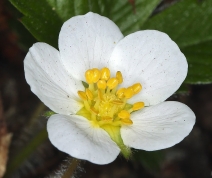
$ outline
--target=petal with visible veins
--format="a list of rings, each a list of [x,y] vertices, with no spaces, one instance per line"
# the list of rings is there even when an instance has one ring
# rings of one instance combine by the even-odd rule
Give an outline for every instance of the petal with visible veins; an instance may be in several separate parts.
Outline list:
[[[47,124],[47,128],[50,140],[52,144],[60,150],[74,157],[81,159],[87,160],[93,163],[100,164],[107,164],[115,160],[118,155],[120,151],[119,147],[112,140],[105,130],[100,128],[96,128],[92,126],[90,122],[82,116],[74,115],[69,116],[56,114],[50,117]]]

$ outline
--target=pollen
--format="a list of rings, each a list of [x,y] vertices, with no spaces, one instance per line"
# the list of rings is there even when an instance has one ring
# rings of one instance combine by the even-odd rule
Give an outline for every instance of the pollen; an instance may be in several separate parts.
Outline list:
[[[134,123],[131,119],[131,113],[144,108],[144,102],[137,102],[133,104],[127,103],[128,99],[132,98],[142,90],[142,86],[140,83],[136,83],[131,86],[125,88],[118,86],[123,83],[124,79],[122,75],[121,71],[117,71],[115,77],[111,77],[111,71],[105,67],[100,70],[96,68],[90,69],[85,72],[85,79],[88,84],[88,88],[85,88],[85,91],[78,91],[78,95],[84,104],[84,108],[83,112],[78,112],[87,116],[85,117],[90,120],[95,127],[97,126],[102,127],[105,125],[119,126],[126,125],[131,125]]]

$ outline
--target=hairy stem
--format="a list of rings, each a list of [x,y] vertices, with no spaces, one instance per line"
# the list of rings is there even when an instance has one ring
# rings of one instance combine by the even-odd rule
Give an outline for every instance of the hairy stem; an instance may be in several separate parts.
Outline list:
[[[76,170],[80,162],[81,161],[75,158],[73,158],[70,164],[67,169],[64,173],[61,178],[71,178]]]

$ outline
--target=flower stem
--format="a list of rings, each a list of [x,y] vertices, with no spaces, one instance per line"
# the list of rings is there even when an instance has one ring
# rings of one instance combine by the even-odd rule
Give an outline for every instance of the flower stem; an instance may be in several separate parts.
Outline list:
[[[75,158],[73,158],[70,164],[67,169],[64,173],[61,178],[71,178],[76,170],[80,162],[81,161]]]

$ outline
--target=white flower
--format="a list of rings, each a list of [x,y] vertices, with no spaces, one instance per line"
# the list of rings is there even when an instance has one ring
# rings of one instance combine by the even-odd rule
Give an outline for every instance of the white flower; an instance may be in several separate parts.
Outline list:
[[[24,61],[25,74],[26,79],[32,90],[46,106],[58,114],[53,115],[48,119],[47,127],[49,138],[53,145],[60,150],[69,154],[74,157],[92,162],[98,164],[106,164],[112,162],[118,155],[121,151],[125,157],[129,157],[130,153],[130,147],[149,151],[167,148],[172,146],[179,142],[190,133],[195,122],[195,115],[187,106],[181,103],[172,101],[163,102],[178,89],[186,77],[187,71],[187,62],[185,57],[181,52],[177,45],[165,34],[161,32],[153,30],[140,31],[124,37],[117,26],[109,19],[90,12],[85,15],[73,17],[63,24],[59,37],[59,51],[45,43],[36,43],[30,49]],[[81,81],[83,81],[89,84],[89,88],[85,88]]]

